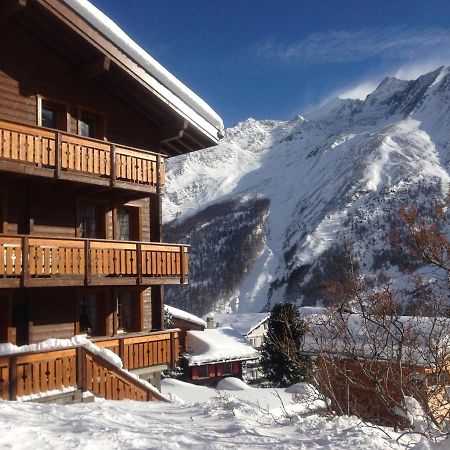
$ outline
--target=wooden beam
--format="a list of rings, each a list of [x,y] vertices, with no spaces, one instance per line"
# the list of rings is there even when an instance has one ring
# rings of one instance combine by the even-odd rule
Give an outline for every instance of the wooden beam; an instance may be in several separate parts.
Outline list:
[[[183,137],[184,132],[188,129],[189,124],[187,120],[182,120],[177,123],[173,123],[169,126],[164,127],[160,130],[158,132],[160,139],[161,144],[176,139]]]
[[[96,78],[109,71],[111,63],[111,59],[106,56],[102,55],[101,57],[85,65],[74,70],[74,79],[78,82],[83,82],[91,79]]]
[[[23,10],[27,5],[27,0],[2,0],[0,12],[0,23],[5,21],[17,13]]]

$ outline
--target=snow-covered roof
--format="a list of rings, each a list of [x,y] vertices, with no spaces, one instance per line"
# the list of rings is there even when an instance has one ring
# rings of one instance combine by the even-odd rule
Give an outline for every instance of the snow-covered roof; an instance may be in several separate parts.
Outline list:
[[[207,324],[204,320],[192,314],[180,309],[167,305],[163,306],[167,312],[171,314],[174,318],[180,319],[193,323],[200,325],[206,328]]]
[[[313,353],[324,353],[345,356],[367,358],[383,360],[394,360],[399,356],[400,343],[402,347],[402,359],[404,363],[414,365],[433,366],[443,358],[450,354],[450,319],[443,317],[401,316],[391,323],[387,317],[385,324],[379,319],[363,318],[362,314],[343,314],[339,316],[332,316],[328,314],[311,314],[306,320],[308,330],[305,334],[303,349]]]
[[[237,331],[229,327],[222,327],[224,328],[207,329],[203,331],[187,331],[186,344],[188,353],[184,357],[188,360],[189,366],[193,366],[216,362],[245,360],[258,358],[259,352],[253,348],[249,342]]]
[[[231,327],[237,331],[244,336],[246,336],[250,333],[256,328],[263,323],[270,317],[270,313],[250,313],[234,314],[218,313],[214,312],[213,314],[214,320],[218,327]]]
[[[120,27],[87,0],[62,0],[68,5],[136,63],[138,67],[129,67],[150,89],[154,93],[204,133],[216,142],[223,136],[224,125],[222,119],[209,105],[174,76],[128,36]]]

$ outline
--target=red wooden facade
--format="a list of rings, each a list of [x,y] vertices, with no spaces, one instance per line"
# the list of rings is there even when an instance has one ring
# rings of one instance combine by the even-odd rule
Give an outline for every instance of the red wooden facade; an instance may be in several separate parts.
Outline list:
[[[242,361],[229,361],[227,362],[215,362],[208,364],[186,367],[185,370],[185,378],[196,384],[214,385],[222,379],[229,376],[240,378],[242,377]]]

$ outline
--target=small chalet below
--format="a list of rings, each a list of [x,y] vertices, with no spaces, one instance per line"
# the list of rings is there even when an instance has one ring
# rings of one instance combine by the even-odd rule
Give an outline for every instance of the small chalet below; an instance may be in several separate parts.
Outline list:
[[[247,362],[256,361],[259,357],[259,352],[237,331],[228,327],[209,329],[202,331],[187,331],[186,342],[187,352],[183,354],[182,363],[184,370],[185,376],[188,380],[198,384],[216,384],[219,380],[228,376],[232,376],[242,378],[243,367]]]

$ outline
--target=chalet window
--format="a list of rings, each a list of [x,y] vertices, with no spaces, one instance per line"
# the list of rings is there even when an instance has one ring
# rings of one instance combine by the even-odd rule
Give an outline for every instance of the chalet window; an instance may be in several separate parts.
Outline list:
[[[90,293],[88,294],[83,294],[80,296],[79,311],[79,329],[80,333],[85,333],[89,335],[97,335],[97,295]]]
[[[117,299],[117,325],[119,330],[126,331],[132,331],[132,296],[130,292],[125,292],[121,291],[123,292],[119,292]]]
[[[128,206],[124,206],[116,209],[116,224],[115,239],[120,240],[132,240],[137,241],[141,239],[140,233],[139,216],[140,211],[138,207]]]
[[[119,240],[131,240],[130,229],[130,211],[125,208],[117,208],[117,234],[116,238]]]
[[[100,139],[105,139],[106,137],[105,128],[106,130],[105,121],[105,117],[102,113],[90,110],[91,109],[78,108],[78,116],[77,131],[78,135],[91,138]]]
[[[87,137],[96,138],[97,136],[96,130],[97,126],[97,121],[95,117],[89,115],[81,114],[81,116],[79,120],[79,135]]]
[[[198,366],[198,377],[201,378],[209,378],[209,367],[208,365],[204,365],[202,366]]]
[[[98,237],[98,205],[94,204],[86,203],[81,203],[79,209],[79,237],[84,238],[94,238]]]
[[[61,103],[56,102],[38,97],[38,102],[37,107],[38,113],[38,117],[37,121],[39,126],[67,131],[67,106]]]
[[[222,375],[225,376],[232,375],[232,362],[227,362],[223,364]]]
[[[42,126],[48,128],[54,128],[54,129],[58,128],[58,109],[49,105],[43,105],[42,108]]]

